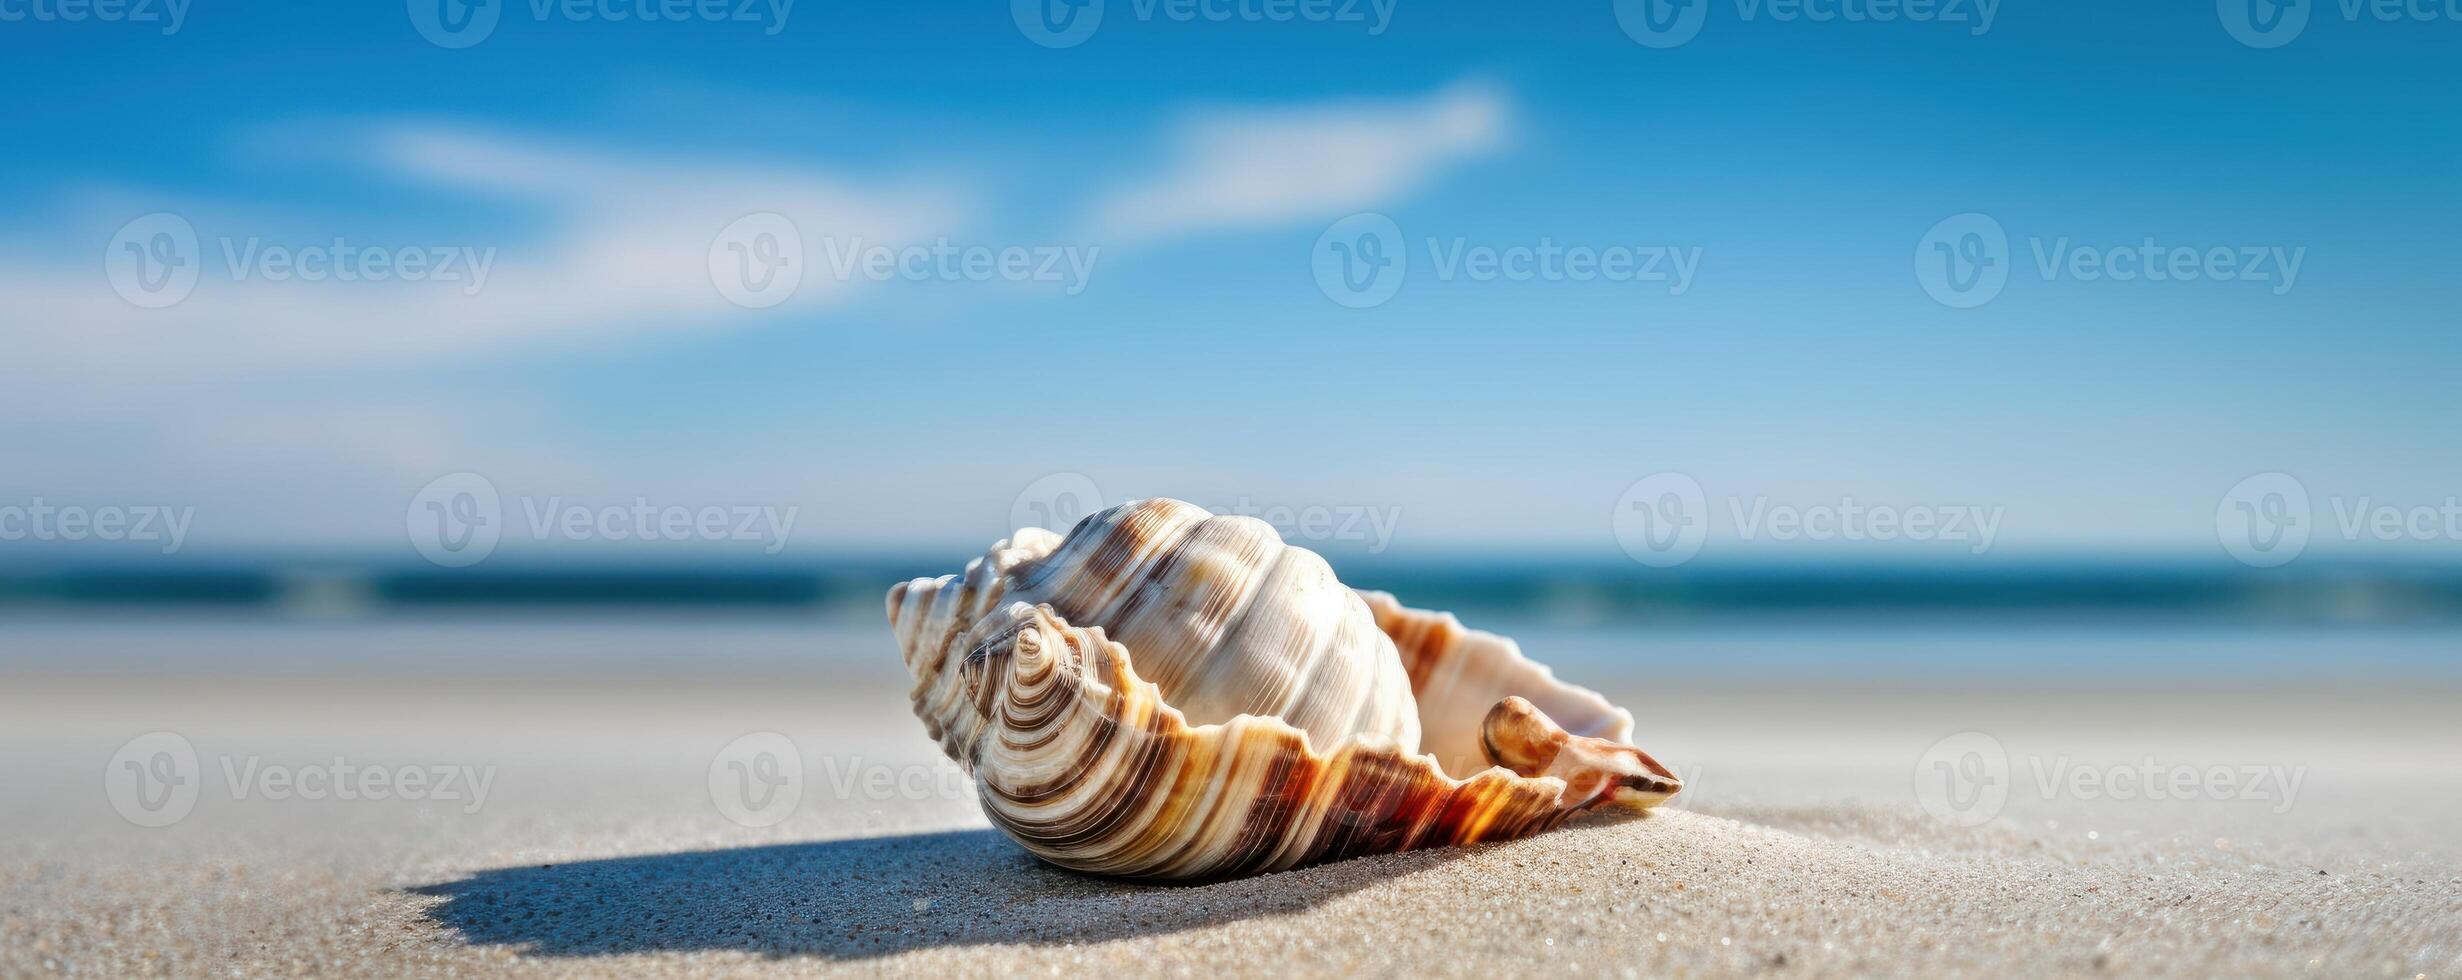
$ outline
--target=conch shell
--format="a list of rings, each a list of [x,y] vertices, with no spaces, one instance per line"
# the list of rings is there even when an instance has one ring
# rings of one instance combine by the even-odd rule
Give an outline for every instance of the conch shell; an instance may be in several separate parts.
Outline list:
[[[1633,718],[1592,691],[1561,682],[1502,636],[1466,629],[1451,615],[1407,609],[1383,592],[1353,593],[1312,551],[1284,544],[1268,524],[1157,497],[1091,515],[1066,536],[1024,528],[956,575],[900,583],[888,592],[888,613],[914,681],[913,709],[947,754],[974,774],[987,817],[1030,852],[1052,863],[1088,872],[1137,878],[1200,879],[1265,872],[1356,855],[1514,838],[1542,831],[1602,802],[1651,807],[1681,789],[1678,777],[1628,742]]]

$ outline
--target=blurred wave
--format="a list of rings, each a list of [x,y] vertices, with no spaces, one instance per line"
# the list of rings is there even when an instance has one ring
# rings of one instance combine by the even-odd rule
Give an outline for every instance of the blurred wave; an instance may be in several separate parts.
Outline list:
[[[2204,564],[2136,562],[2046,562],[1979,565],[1816,563],[1652,569],[1600,562],[1468,559],[1447,561],[1336,561],[1338,572],[1357,587],[1393,591],[1415,605],[1562,624],[1670,624],[1729,619],[1955,620],[2296,625],[2462,625],[2462,565],[2320,564],[2261,570]],[[852,558],[820,564],[512,566],[453,570],[418,564],[234,563],[176,568],[116,566],[0,571],[0,615],[97,608],[200,607],[341,618],[461,608],[762,607],[872,618],[888,583],[955,569],[946,556]]]

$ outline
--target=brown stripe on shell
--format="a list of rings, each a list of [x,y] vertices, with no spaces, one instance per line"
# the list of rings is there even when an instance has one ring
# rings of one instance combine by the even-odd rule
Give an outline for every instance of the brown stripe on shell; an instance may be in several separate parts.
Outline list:
[[[1370,601],[1369,606],[1379,626],[1393,641],[1415,692],[1424,689],[1445,654],[1453,647],[1461,628],[1458,620],[1442,616],[1409,616],[1398,603]]]
[[[1346,742],[1329,755],[1314,752],[1304,734],[1272,718],[1243,717],[1230,724],[1194,726],[1162,699],[1158,688],[1136,676],[1130,651],[1095,631],[1071,627],[1050,608],[1020,605],[1006,613],[1028,625],[993,634],[1012,646],[1073,647],[1074,663],[991,653],[986,662],[1008,666],[1006,674],[985,673],[980,683],[1002,685],[985,737],[988,749],[1021,771],[1057,773],[1048,782],[977,770],[986,810],[996,825],[1042,858],[1071,868],[1126,877],[1208,878],[1269,871],[1364,854],[1506,839],[1550,828],[1597,799],[1566,800],[1564,779],[1520,777],[1492,768],[1463,781],[1447,777],[1430,759],[1377,740]],[[1063,737],[1015,738],[1003,729],[1025,713],[1020,702],[1037,702],[1037,724],[1066,729]],[[1041,700],[1057,695],[1064,704],[1055,708]],[[1076,754],[1055,759],[1036,752]]]
[[[1144,571],[1159,556],[1167,556],[1203,515],[1202,509],[1160,498],[1128,504],[1089,516],[1073,529],[1059,549],[1018,570],[1018,589],[1084,623],[1116,620],[1118,603],[1134,603]]]

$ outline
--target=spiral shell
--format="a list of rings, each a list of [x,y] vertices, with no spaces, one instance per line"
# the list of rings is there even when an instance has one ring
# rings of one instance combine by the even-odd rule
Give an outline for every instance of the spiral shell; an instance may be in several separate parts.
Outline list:
[[[1354,855],[1518,837],[1550,828],[1597,803],[1653,806],[1681,788],[1676,776],[1628,743],[1632,717],[1593,692],[1561,682],[1502,637],[1465,628],[1450,615],[1406,609],[1388,595],[1347,590],[1315,554],[1281,542],[1269,525],[1162,498],[1125,504],[1085,519],[1067,537],[1025,528],[956,575],[893,586],[887,610],[914,679],[913,708],[946,753],[974,774],[988,818],[1032,853],[1061,866],[1116,876],[1187,879],[1265,872]]]

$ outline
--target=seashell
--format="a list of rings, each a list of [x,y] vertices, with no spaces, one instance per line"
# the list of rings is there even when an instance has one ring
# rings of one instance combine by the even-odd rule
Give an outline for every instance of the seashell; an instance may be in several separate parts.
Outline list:
[[[1039,528],[1021,529],[958,574],[901,583],[888,592],[888,614],[914,681],[913,709],[946,754],[973,773],[988,819],[1036,856],[1067,868],[1124,877],[1198,879],[1257,873],[1364,854],[1507,839],[1543,831],[1600,804],[1652,807],[1681,789],[1677,777],[1629,742],[1632,717],[1595,692],[1560,681],[1502,636],[1465,628],[1452,615],[1408,609],[1386,593],[1350,591],[1312,551],[1284,544],[1268,524],[1160,498],[1127,503],[1084,519],[1066,538]]]

